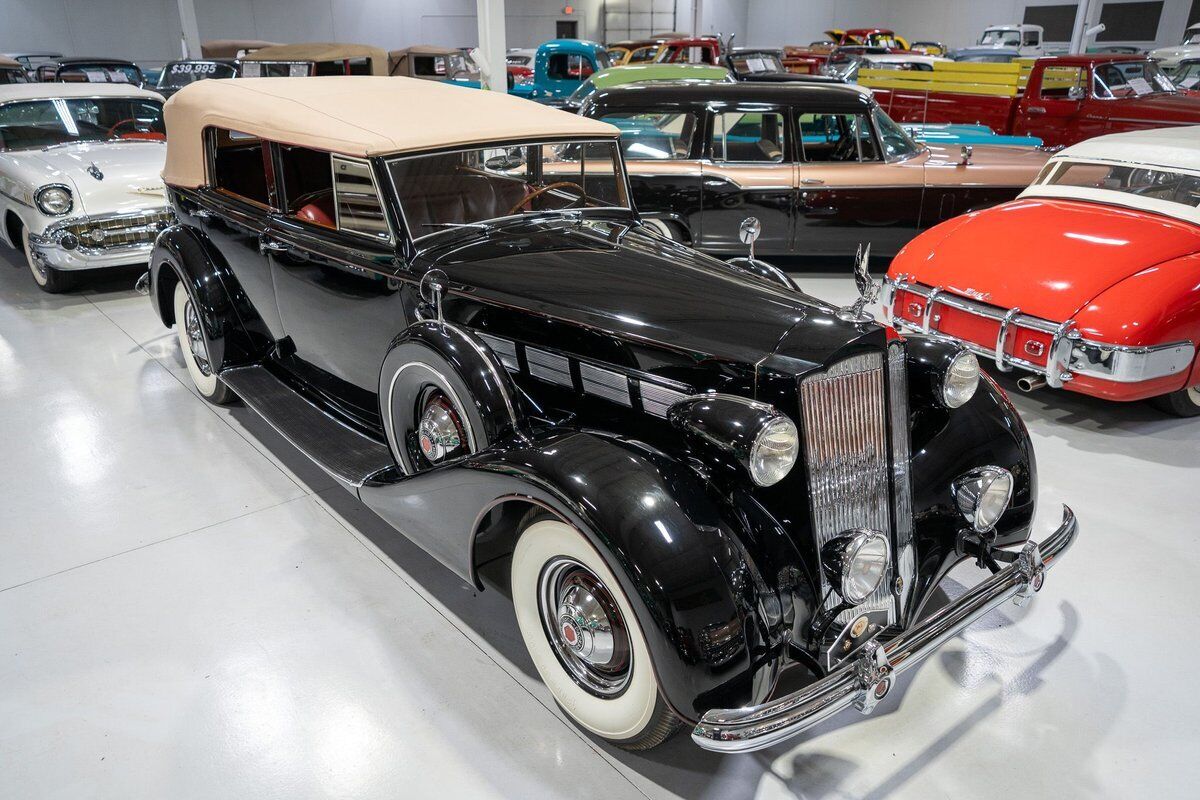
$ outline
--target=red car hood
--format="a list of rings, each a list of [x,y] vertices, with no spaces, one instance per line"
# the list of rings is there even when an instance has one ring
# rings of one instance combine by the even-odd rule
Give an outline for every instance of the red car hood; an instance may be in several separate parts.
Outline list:
[[[908,245],[895,259],[889,273],[910,275],[917,281],[1003,308],[1020,307],[1024,313],[1054,321],[1065,321],[1106,289],[1143,269],[1200,250],[1200,227],[1151,213],[1074,200],[1025,198],[959,218],[932,229]]]

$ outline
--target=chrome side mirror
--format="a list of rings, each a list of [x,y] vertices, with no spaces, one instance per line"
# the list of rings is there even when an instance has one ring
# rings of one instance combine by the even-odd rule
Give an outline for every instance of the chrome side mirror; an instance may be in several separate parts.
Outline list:
[[[760,220],[755,217],[748,217],[740,224],[738,233],[740,241],[749,246],[749,257],[754,260],[754,245],[760,236],[762,228]]]
[[[969,145],[962,145],[960,149],[960,166],[968,166],[971,164],[971,160],[973,153],[973,146]]]

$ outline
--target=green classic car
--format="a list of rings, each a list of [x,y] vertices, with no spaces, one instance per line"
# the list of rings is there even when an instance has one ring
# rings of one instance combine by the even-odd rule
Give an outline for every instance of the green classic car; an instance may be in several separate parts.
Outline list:
[[[577,114],[587,98],[597,91],[619,85],[631,83],[654,81],[704,81],[731,82],[735,80],[728,69],[719,66],[684,64],[661,64],[654,63],[613,67],[601,70],[588,77],[564,102],[563,109]]]

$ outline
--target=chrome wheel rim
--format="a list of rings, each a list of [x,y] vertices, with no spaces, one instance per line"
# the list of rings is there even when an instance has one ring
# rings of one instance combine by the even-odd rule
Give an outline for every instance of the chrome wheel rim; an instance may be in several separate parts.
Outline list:
[[[190,299],[185,303],[184,312],[184,330],[192,357],[198,369],[206,378],[212,374],[206,346],[201,325],[193,304]]]
[[[1186,395],[1193,404],[1200,407],[1200,385],[1189,388]]]
[[[632,657],[628,629],[611,592],[591,570],[574,559],[559,557],[547,563],[542,570],[538,596],[540,616],[548,638],[560,662],[574,681],[588,692],[601,697],[616,697],[627,687],[632,673]]]

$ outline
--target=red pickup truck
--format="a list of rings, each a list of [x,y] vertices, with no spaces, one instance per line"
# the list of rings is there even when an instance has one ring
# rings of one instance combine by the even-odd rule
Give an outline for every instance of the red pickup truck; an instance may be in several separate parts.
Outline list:
[[[919,123],[962,123],[986,125],[999,134],[1039,136],[1046,146],[1067,146],[1101,134],[1180,125],[1200,124],[1200,99],[1178,90],[1150,59],[1135,55],[1089,54],[1039,58],[1033,65],[1023,90],[1014,89],[1011,96],[988,93],[968,93],[940,90],[935,82],[928,88],[873,88],[877,101],[895,121]]]

